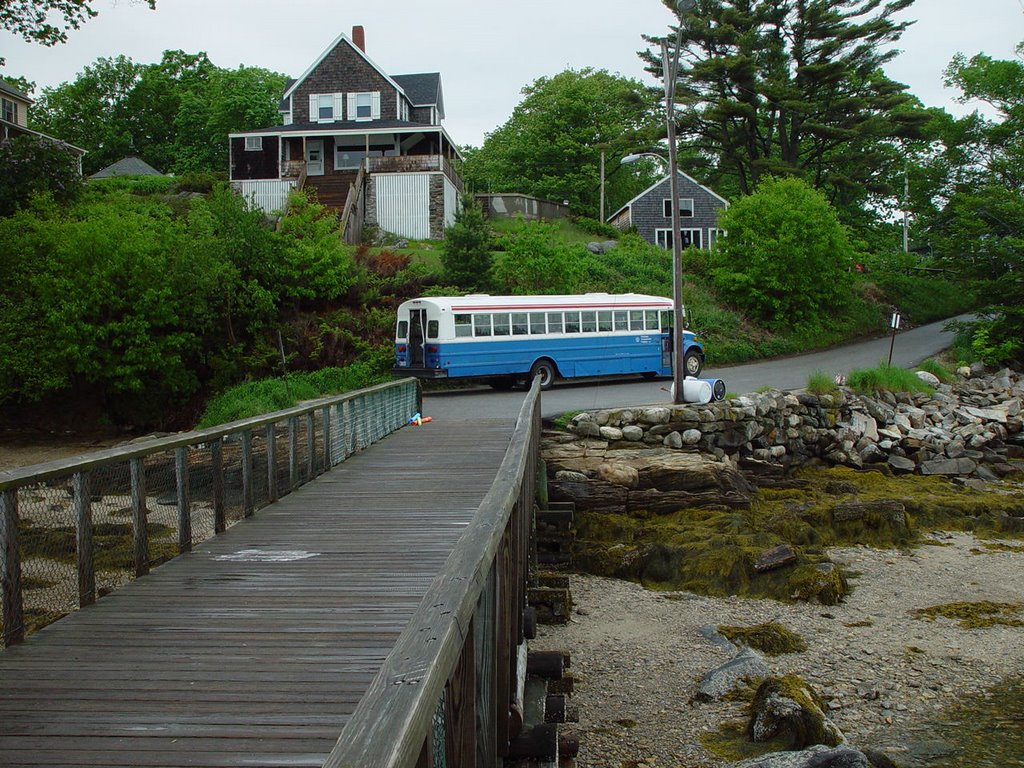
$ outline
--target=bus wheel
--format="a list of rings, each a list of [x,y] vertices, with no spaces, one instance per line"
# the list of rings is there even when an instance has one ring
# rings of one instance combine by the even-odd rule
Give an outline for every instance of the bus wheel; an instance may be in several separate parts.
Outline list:
[[[703,365],[703,361],[697,352],[691,351],[684,356],[684,371],[686,376],[691,376],[695,377],[700,375]]]
[[[532,367],[530,373],[531,380],[540,375],[540,390],[548,390],[552,385],[556,376],[554,364],[550,360],[542,359],[535,362]]]

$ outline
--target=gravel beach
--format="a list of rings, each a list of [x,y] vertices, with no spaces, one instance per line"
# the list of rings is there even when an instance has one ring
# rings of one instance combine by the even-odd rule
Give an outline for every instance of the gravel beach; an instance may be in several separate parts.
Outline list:
[[[1024,628],[1005,626],[966,630],[950,619],[927,620],[914,617],[913,610],[961,600],[1024,604],[1024,552],[991,550],[969,533],[929,534],[924,545],[911,552],[851,547],[831,550],[832,559],[854,574],[853,591],[841,605],[784,604],[768,600],[704,597],[682,592],[651,592],[634,583],[574,574],[571,587],[576,608],[568,625],[541,627],[531,649],[569,651],[576,683],[573,704],[579,709],[580,768],[632,768],[643,766],[710,768],[729,765],[703,748],[699,737],[726,721],[742,719],[743,704],[732,702],[699,703],[693,700],[701,676],[729,659],[731,653],[702,636],[701,627],[720,624],[749,626],[774,619],[803,637],[809,646],[806,652],[767,658],[773,672],[801,674],[829,702],[830,714],[853,747],[883,750],[901,765],[914,766],[943,749],[941,735],[921,730],[942,709],[962,698],[1024,671]]]

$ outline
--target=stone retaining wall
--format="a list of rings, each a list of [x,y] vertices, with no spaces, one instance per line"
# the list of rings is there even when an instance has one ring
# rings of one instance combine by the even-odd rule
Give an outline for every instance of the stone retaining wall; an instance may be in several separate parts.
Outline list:
[[[577,414],[568,426],[577,436],[639,446],[647,445],[702,452],[732,459],[746,458],[787,465],[798,465],[813,461],[856,467],[885,464],[894,472],[957,476],[992,481],[1015,471],[1008,460],[1024,457],[1022,410],[1024,387],[1020,373],[1005,369],[990,376],[960,377],[952,384],[937,384],[934,394],[878,393],[873,397],[861,396],[846,388],[820,396],[808,392],[771,390],[704,405],[656,406],[605,410]]]

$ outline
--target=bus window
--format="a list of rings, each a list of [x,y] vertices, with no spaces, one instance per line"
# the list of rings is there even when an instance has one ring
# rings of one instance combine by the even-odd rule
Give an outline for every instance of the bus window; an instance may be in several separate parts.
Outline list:
[[[454,314],[455,336],[458,337],[469,337],[473,335],[472,326],[472,317],[468,314]]]
[[[439,320],[429,320],[427,327],[427,339],[437,339],[439,332]]]
[[[408,321],[404,320],[398,322],[396,334],[396,338],[399,340],[406,340],[408,335]]]
[[[640,331],[644,330],[644,315],[643,310],[630,310],[630,330],[635,331]]]
[[[546,332],[545,321],[545,314],[541,312],[529,313],[530,333],[533,334],[543,334]]]
[[[628,312],[624,310],[616,310],[614,313],[614,331],[629,331]]]
[[[661,330],[666,331],[673,327],[674,319],[674,315],[672,310],[663,310],[661,313]]]
[[[562,313],[558,312],[549,312],[547,315],[548,333],[562,333],[563,329],[563,320]]]
[[[611,311],[598,311],[598,330],[601,332],[608,332],[612,331],[612,315]]]
[[[512,329],[513,335],[524,335],[528,334],[528,318],[527,313],[512,313]]]
[[[473,316],[474,336],[479,337],[487,337],[491,336],[491,314],[477,314]]]
[[[510,335],[509,320],[509,315],[506,313],[497,313],[492,315],[493,319],[493,332],[494,336],[506,336]]]
[[[586,333],[589,332],[594,332],[597,330],[596,323],[596,312],[592,311],[584,311],[582,314],[581,330]]]
[[[657,310],[645,310],[646,318],[646,330],[652,330],[657,331],[659,328],[659,314]]]
[[[564,327],[566,333],[578,333],[580,330],[580,312],[565,312],[564,315],[565,320]]]

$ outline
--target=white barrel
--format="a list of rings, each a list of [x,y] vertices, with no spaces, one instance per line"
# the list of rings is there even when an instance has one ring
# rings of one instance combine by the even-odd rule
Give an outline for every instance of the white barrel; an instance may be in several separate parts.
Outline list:
[[[726,386],[723,380],[715,378],[701,379],[702,380],[708,382],[712,388],[713,400],[720,401],[724,399],[726,394]]]
[[[692,377],[686,377],[683,382],[683,401],[690,403],[698,403],[705,404],[710,402],[713,397],[713,388],[710,382]]]

